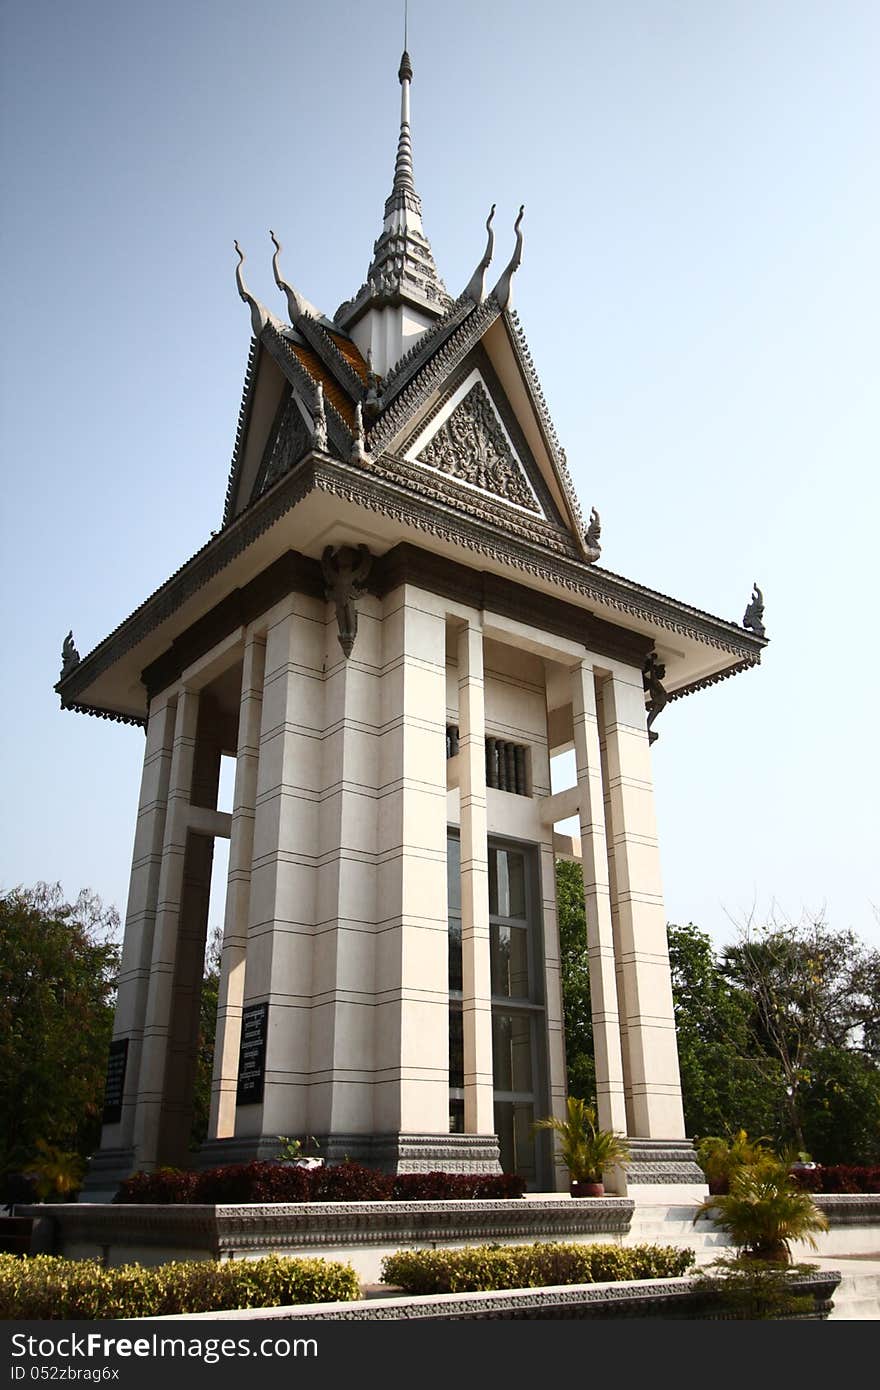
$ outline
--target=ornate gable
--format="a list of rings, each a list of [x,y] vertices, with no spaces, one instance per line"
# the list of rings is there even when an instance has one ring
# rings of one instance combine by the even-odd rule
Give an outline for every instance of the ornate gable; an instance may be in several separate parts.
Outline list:
[[[418,440],[410,456],[414,461],[438,470],[471,486],[492,494],[515,506],[542,515],[539,503],[482,379],[478,376],[472,382],[470,377],[453,397],[444,419],[425,442]]]
[[[313,447],[312,431],[308,426],[295,396],[291,390],[279,409],[275,427],[269,436],[251,496],[251,502],[266,491]]]

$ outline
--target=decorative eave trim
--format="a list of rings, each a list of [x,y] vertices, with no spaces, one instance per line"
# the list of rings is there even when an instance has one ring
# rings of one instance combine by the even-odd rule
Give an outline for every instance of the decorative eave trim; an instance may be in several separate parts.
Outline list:
[[[387,453],[374,461],[371,473],[443,506],[451,507],[495,529],[511,533],[526,541],[536,542],[554,554],[577,560],[578,553],[569,531],[535,514],[527,514],[506,504],[502,497],[468,489],[452,477],[410,462],[400,456]]]
[[[114,722],[146,728],[147,720],[145,716],[128,715],[106,709],[102,707],[74,701],[68,701],[62,698],[61,703],[62,709],[94,716]],[[54,690],[58,691],[60,686],[56,685]]]
[[[313,451],[226,527],[204,545],[54,687],[68,709],[85,703],[78,698],[98,676],[136,645],[316,488],[396,521],[570,591],[596,603],[743,658],[739,666],[755,664],[768,639],[760,639],[733,624],[622,579],[585,562],[562,557],[535,543],[509,537],[436,501],[428,502],[374,469],[367,471]]]
[[[690,683],[677,689],[668,691],[668,698],[670,702],[715,685],[741,672],[752,669],[760,664],[761,655],[760,651],[753,655],[722,671]]]
[[[225,528],[232,516],[239,479],[243,446],[249,425],[252,408],[260,343],[256,337],[251,337],[249,352],[245,375],[242,398],[237,424],[235,440],[226,493],[222,523]]]
[[[393,402],[380,416],[367,435],[367,449],[374,456],[383,451],[402,431],[434,389],[441,384],[485,333],[500,313],[497,302],[491,297],[467,316],[417,372],[413,379],[402,389]]]
[[[562,492],[569,510],[573,528],[583,547],[585,528],[580,504],[567,464],[565,452],[560,443],[522,326],[516,311],[504,311],[502,318],[529,394],[531,398],[543,437]]]

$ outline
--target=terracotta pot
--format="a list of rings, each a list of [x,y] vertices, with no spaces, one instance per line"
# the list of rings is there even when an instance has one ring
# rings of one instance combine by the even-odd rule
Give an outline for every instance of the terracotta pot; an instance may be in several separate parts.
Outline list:
[[[570,1195],[575,1198],[592,1197],[600,1197],[604,1196],[604,1184],[601,1182],[590,1182],[582,1180],[571,1180],[570,1185]]]

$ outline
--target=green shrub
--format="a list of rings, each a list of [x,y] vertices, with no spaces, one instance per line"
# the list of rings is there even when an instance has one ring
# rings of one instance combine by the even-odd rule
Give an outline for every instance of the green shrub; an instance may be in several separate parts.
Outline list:
[[[463,1249],[398,1251],[382,1260],[382,1282],[399,1286],[410,1294],[469,1292],[681,1276],[689,1271],[696,1261],[692,1250],[652,1245],[625,1247],[608,1244],[539,1243],[514,1246],[484,1245]]]
[[[45,1256],[22,1259],[0,1254],[0,1319],[98,1319],[151,1316],[349,1300],[359,1298],[359,1283],[351,1266],[315,1259],[297,1259],[272,1256],[257,1260],[173,1262],[149,1268],[134,1264],[107,1269],[94,1261]]]

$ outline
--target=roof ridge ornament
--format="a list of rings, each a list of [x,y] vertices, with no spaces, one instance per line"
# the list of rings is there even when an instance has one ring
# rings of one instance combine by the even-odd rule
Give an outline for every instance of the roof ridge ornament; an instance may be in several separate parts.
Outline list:
[[[262,330],[268,322],[271,316],[269,312],[250,292],[245,284],[242,272],[242,266],[246,258],[244,253],[241,249],[239,243],[235,239],[234,246],[239,258],[239,262],[236,268],[236,282],[240,299],[249,305],[251,312],[252,330],[255,337],[259,337]]]
[[[275,248],[272,260],[273,274],[277,286],[286,296],[289,316],[291,324],[295,324],[297,319],[304,317],[307,313],[306,302],[303,296],[293,287],[284,280],[280,271],[279,258],[282,247],[273,230],[270,229],[269,234]]]
[[[487,245],[483,256],[476,268],[464,292],[465,296],[469,298],[476,304],[482,303],[485,296],[484,290],[485,274],[492,260],[494,248],[494,232],[491,227],[495,214],[496,206],[493,202],[490,213],[485,224],[487,232]]]
[[[601,534],[601,521],[600,516],[596,508],[592,507],[588,526],[584,535],[585,555],[589,562],[593,563],[598,560],[601,554],[600,538]]]
[[[521,205],[514,226],[516,241],[514,251],[509,262],[496,285],[493,294],[502,311],[509,308],[511,300],[511,284],[513,276],[521,264],[523,239],[521,228],[524,212],[524,205]]]
[[[749,603],[746,608],[742,622],[743,627],[751,631],[761,638],[766,637],[766,631],[763,622],[764,604],[762,591],[755,581],[753,585],[753,592]]]
[[[74,642],[73,632],[71,628],[63,642],[62,651],[62,666],[59,679],[63,681],[80,663],[80,656]]]

